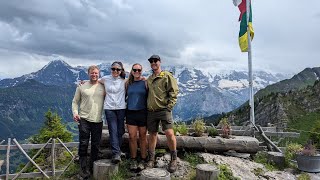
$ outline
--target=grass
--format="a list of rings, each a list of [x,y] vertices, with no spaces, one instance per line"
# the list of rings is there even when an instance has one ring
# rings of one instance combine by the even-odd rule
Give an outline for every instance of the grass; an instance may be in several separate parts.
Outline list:
[[[306,173],[301,173],[303,174],[299,175],[297,179],[300,180],[311,180],[311,179],[310,175]]]
[[[232,172],[229,168],[228,165],[222,164],[220,165],[219,166],[220,172],[218,178],[218,180],[240,180],[240,178],[238,177],[234,177]]]
[[[184,160],[190,163],[191,168],[186,178],[185,179],[195,180],[196,178],[196,166],[199,164],[203,164],[204,162],[204,160],[196,154],[185,152],[183,157],[183,161]]]
[[[204,160],[202,158],[195,154],[189,153],[186,152],[185,155],[185,159],[183,159],[190,163],[191,167],[194,168],[196,167],[196,165],[204,163]]]
[[[267,158],[267,154],[262,152],[258,152],[254,157],[254,162],[256,162],[264,165],[266,168],[267,169],[270,171],[274,171],[279,169],[279,167],[278,167],[274,164],[273,163],[269,163]]]
[[[118,172],[114,174],[110,175],[109,174],[109,179],[116,180],[124,180],[130,178],[130,175],[128,169],[130,161],[131,160],[124,159],[126,160],[124,160],[120,162]]]
[[[288,123],[288,130],[303,130],[301,131],[300,132],[300,136],[301,137],[292,139],[289,141],[301,144],[306,144],[309,138],[310,134],[309,132],[305,132],[307,131],[311,131],[311,130],[316,123],[320,123],[320,113],[318,112],[314,112],[312,113],[307,113],[309,114],[293,117]]]

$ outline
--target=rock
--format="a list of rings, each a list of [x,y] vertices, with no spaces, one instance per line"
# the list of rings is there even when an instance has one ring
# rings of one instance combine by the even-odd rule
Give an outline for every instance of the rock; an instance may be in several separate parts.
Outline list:
[[[268,171],[270,172],[266,172],[264,175],[264,177],[268,178],[266,179],[279,180],[283,180],[296,179],[298,178],[294,175],[288,172],[280,171]]]
[[[284,167],[285,165],[285,159],[284,154],[283,154],[279,152],[267,152],[268,162],[276,164],[279,167]]]
[[[173,173],[171,173],[171,177],[180,178],[186,177],[190,171],[191,166],[190,165],[188,162],[184,161],[182,161],[179,157],[177,160],[177,166],[178,164],[177,170]],[[158,168],[162,168],[167,169],[168,167],[168,165],[171,159],[171,157],[169,153],[168,153],[161,157],[157,157],[156,162],[156,167]]]
[[[263,165],[258,163],[253,162],[249,160],[235,157],[231,157],[206,153],[198,153],[204,160],[205,162],[210,163],[215,162],[213,163],[222,164],[226,164],[229,166],[235,177],[239,177],[242,179],[248,179],[252,180],[257,179],[257,180],[262,178],[261,177],[257,177],[254,173],[254,169],[260,168],[264,170],[265,169]]]

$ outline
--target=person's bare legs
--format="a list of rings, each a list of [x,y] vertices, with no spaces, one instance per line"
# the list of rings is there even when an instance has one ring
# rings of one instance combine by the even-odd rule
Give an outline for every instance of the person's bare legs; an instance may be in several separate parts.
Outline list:
[[[138,127],[139,131],[139,137],[141,156],[142,159],[146,159],[147,153],[147,131],[146,127]]]
[[[137,137],[138,127],[136,126],[131,125],[127,125],[128,130],[129,134],[129,140],[130,154],[131,158],[136,158],[137,156]]]
[[[173,129],[167,129],[166,131],[165,129],[165,134],[167,139],[167,143],[170,150],[171,151],[175,151],[176,149],[176,137],[175,137]]]

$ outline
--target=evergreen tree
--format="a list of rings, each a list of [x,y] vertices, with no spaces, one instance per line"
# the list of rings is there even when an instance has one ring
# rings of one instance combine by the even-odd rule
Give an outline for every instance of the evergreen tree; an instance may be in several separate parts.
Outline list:
[[[56,113],[52,113],[50,109],[46,112],[45,117],[44,126],[40,129],[39,133],[35,135],[30,138],[30,142],[33,143],[37,144],[38,143],[45,143],[51,138],[58,138],[63,142],[71,142],[73,138],[72,133],[68,131],[65,125],[61,123],[61,117]]]
[[[30,143],[37,144],[45,143],[51,138],[58,138],[63,142],[71,142],[73,138],[72,133],[68,131],[65,125],[61,123],[61,117],[56,113],[52,113],[50,109],[46,112],[45,117],[44,126],[40,129],[39,133],[30,137],[29,139]],[[51,169],[51,165],[52,164],[48,163],[51,158],[49,157],[51,156],[50,149],[44,149],[36,158],[34,161],[42,168],[47,169],[47,168]],[[66,165],[71,158],[68,152],[63,148],[58,148],[54,151],[56,151],[56,168],[59,168]],[[29,166],[25,172],[30,172],[37,171],[37,169],[33,166]],[[30,150],[28,154],[31,158],[38,150],[33,149],[35,150]],[[24,166],[24,164],[20,164],[20,165],[16,171],[20,171]]]

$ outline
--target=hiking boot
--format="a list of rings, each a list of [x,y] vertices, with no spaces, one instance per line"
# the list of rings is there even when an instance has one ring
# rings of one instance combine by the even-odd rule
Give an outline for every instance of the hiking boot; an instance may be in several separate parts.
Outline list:
[[[154,151],[152,152],[149,151],[149,161],[147,163],[146,168],[153,168],[155,164],[155,155]]]
[[[121,158],[119,154],[113,156],[111,161],[112,163],[117,164],[121,161]]]
[[[173,160],[171,160],[168,167],[168,171],[171,173],[174,173],[176,171],[177,167],[177,160],[175,159]]]
[[[79,174],[82,179],[89,179],[90,175],[90,174],[87,169],[87,157],[80,157],[79,159],[79,163],[80,167],[79,170],[80,168]]]
[[[168,167],[168,171],[171,173],[175,172],[177,168],[177,151],[175,150],[176,151],[171,151],[171,160]]]
[[[137,160],[136,159],[132,159],[130,163],[130,170],[137,170],[138,166]]]
[[[142,159],[139,163],[138,166],[139,171],[140,170],[144,170],[145,169],[145,165],[146,161]]]

